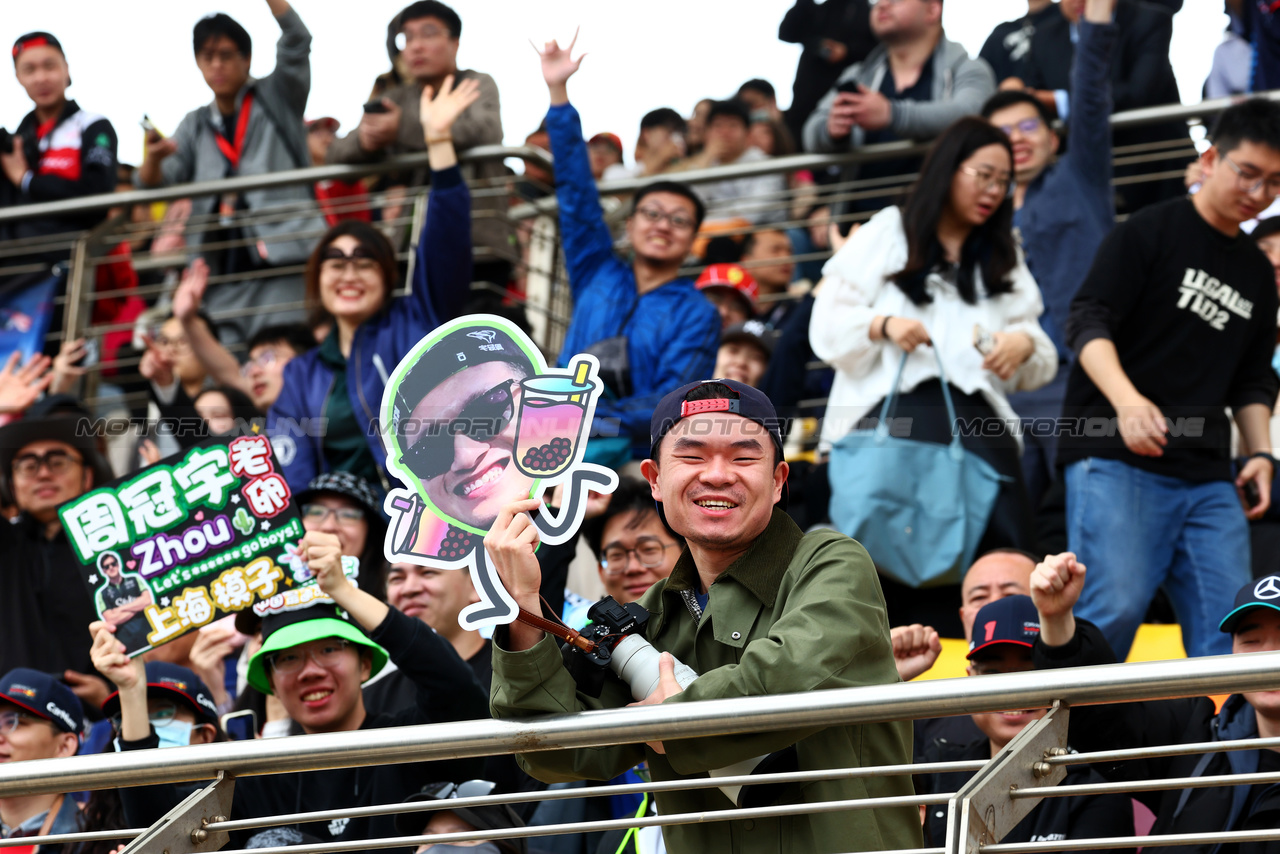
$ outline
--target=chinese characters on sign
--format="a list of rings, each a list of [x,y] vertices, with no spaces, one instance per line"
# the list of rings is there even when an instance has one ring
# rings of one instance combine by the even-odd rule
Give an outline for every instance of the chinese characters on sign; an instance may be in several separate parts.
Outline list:
[[[304,533],[288,484],[279,473],[268,438],[254,435],[206,442],[186,452],[169,457],[139,473],[112,482],[59,509],[60,519],[83,568],[100,618],[111,623],[131,655],[172,640],[219,618],[288,592],[306,581],[283,569],[289,549]]]

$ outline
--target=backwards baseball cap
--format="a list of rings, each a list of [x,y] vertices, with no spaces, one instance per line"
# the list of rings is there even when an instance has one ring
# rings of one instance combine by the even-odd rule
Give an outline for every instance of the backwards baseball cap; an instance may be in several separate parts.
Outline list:
[[[1030,597],[1026,595],[1013,595],[989,603],[980,609],[974,620],[969,652],[966,657],[971,660],[981,651],[997,644],[1010,644],[1031,648],[1040,633],[1039,615]]]
[[[267,671],[267,662],[273,654],[313,641],[328,638],[339,638],[369,651],[372,656],[371,678],[382,670],[388,659],[386,651],[352,623],[333,604],[319,603],[305,608],[268,614],[262,621],[263,644],[248,664],[247,679],[250,685],[266,694],[273,694]]]
[[[27,668],[17,668],[0,677],[0,700],[9,702],[36,716],[49,721],[63,731],[78,735],[83,731],[84,719],[80,702],[70,688],[47,673]]]
[[[449,809],[460,819],[478,830],[493,830],[525,827],[525,823],[510,805],[496,804]],[[471,780],[458,784],[450,782],[429,784],[419,792],[408,797],[401,803],[411,803],[432,800],[448,800],[460,798],[482,797],[490,794],[495,787],[493,782],[482,780]],[[398,813],[395,817],[396,832],[403,836],[413,836],[421,833],[430,816],[439,811],[429,813],[418,812]],[[506,839],[502,840],[492,840],[503,854],[526,854],[527,842],[523,839]]]
[[[145,671],[148,697],[158,699],[172,699],[182,702],[195,714],[198,724],[208,723],[217,726],[219,722],[217,707],[206,684],[191,670],[185,667],[167,662],[154,661],[145,663]],[[120,712],[119,689],[108,695],[101,707],[106,717],[113,717]]]
[[[726,379],[712,379],[686,384],[664,396],[655,408],[651,421],[651,457],[656,459],[658,446],[664,436],[682,419],[697,414],[712,412],[725,412],[739,415],[764,427],[775,444],[780,461],[783,454],[783,444],[780,429],[780,421],[769,398],[761,391],[738,381]],[[696,391],[713,382],[729,390],[725,396],[706,396],[706,389],[700,395]]]
[[[65,53],[59,41],[52,34],[41,31],[36,31],[20,36],[15,42],[11,51],[15,66],[21,53],[30,48],[45,46],[53,47],[65,57]]]
[[[1266,576],[1249,582],[1237,591],[1233,609],[1221,620],[1220,631],[1233,634],[1240,622],[1248,612],[1258,608],[1270,608],[1280,613],[1280,574]]]
[[[530,377],[535,371],[528,355],[506,332],[494,327],[472,327],[459,329],[445,336],[420,356],[401,379],[394,403],[392,429],[400,440],[403,449],[406,437],[404,426],[416,405],[442,382],[465,369],[489,362],[508,362],[523,368]]]

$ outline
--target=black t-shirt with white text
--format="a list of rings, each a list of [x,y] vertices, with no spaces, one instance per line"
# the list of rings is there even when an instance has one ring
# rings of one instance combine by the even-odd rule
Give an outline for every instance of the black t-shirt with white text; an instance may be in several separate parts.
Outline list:
[[[1093,338],[1104,337],[1114,341],[1122,368],[1140,393],[1159,407],[1170,427],[1162,457],[1142,457],[1127,450],[1116,424],[1115,410],[1076,361],[1070,374],[1059,436],[1059,464],[1064,466],[1091,456],[1115,459],[1144,470],[1196,482],[1230,479],[1230,425],[1225,408],[1236,410],[1255,402],[1273,408],[1280,382],[1270,364],[1276,343],[1278,298],[1273,270],[1266,258],[1244,232],[1231,238],[1209,225],[1186,197],[1147,207],[1116,227],[1101,244],[1089,274],[1073,301],[1067,331],[1068,345],[1078,353]]]

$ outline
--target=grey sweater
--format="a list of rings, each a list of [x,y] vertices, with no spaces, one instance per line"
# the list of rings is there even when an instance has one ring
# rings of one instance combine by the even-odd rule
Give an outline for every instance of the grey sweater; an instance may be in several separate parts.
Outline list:
[[[254,97],[237,175],[259,175],[311,166],[303,117],[311,82],[310,63],[311,34],[295,10],[291,10],[278,19],[282,33],[277,45],[276,68],[263,79],[250,78],[236,98],[237,112],[242,108],[246,93],[253,92]],[[308,256],[316,240],[312,236],[273,242],[272,236],[294,232],[323,232],[327,225],[315,209],[313,191],[310,184],[246,191],[243,201],[252,212],[290,205],[309,206],[294,217],[248,225],[247,236],[259,239],[249,250],[265,265],[276,266],[300,263]],[[215,142],[223,121],[215,102],[187,113],[174,132],[177,151],[161,163],[164,185],[216,180],[229,176],[230,164]],[[193,216],[215,212],[219,198],[206,196],[193,199]],[[204,234],[194,234],[191,239],[198,244]]]
[[[996,90],[994,74],[985,60],[971,58],[963,46],[947,39],[944,34],[933,54],[933,90],[930,102],[894,100],[890,130],[900,138],[921,140],[934,138],[957,119],[978,113],[985,102]],[[804,149],[810,152],[839,152],[864,144],[863,128],[855,126],[848,138],[832,139],[827,128],[828,117],[840,83],[855,81],[874,91],[879,91],[885,75],[889,72],[888,49],[881,43],[863,61],[850,66],[839,77],[836,85],[823,98],[806,122],[803,134]]]

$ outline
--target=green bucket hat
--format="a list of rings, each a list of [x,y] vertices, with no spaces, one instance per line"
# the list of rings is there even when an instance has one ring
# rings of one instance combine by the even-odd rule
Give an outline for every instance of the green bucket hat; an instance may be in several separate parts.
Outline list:
[[[248,666],[247,680],[250,685],[268,695],[273,694],[267,674],[267,659],[275,653],[316,640],[336,637],[368,650],[372,656],[371,678],[382,670],[388,660],[387,652],[367,636],[363,631],[341,615],[336,606],[328,604],[317,604],[303,609],[267,614],[262,623],[263,645],[251,658]]]

